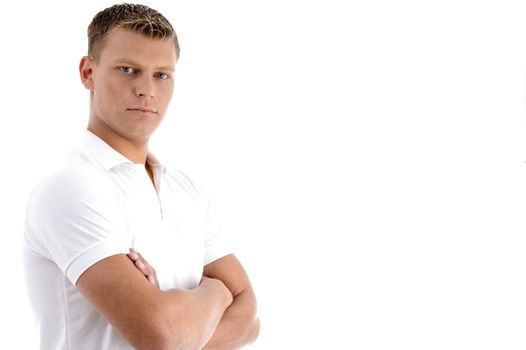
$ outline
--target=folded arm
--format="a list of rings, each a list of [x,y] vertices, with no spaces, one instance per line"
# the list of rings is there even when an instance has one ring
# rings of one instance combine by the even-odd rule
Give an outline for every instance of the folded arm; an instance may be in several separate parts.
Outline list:
[[[226,309],[213,335],[204,348],[206,350],[238,349],[255,341],[259,333],[260,324],[256,313],[257,309],[256,298],[248,277],[242,265],[234,255],[228,255],[208,265],[204,269],[204,276],[215,279],[221,280],[231,292],[234,297],[232,304]],[[128,255],[135,265],[147,280],[154,285],[156,280],[155,270],[150,265],[138,252],[133,251]]]
[[[255,341],[259,333],[260,323],[257,314],[257,307],[256,298],[247,274],[239,260],[233,255],[228,255],[204,267],[204,276],[220,280],[227,286],[234,296],[234,300],[224,313],[221,320],[212,337],[206,345],[204,349],[209,350],[225,350],[238,349]]]
[[[204,277],[199,286],[191,291],[175,290],[161,291],[143,275],[130,258],[123,254],[119,254],[103,259],[92,266],[81,275],[76,285],[79,290],[93,307],[136,349],[200,349],[208,342],[219,324],[225,310],[232,302],[232,294],[221,280]]]

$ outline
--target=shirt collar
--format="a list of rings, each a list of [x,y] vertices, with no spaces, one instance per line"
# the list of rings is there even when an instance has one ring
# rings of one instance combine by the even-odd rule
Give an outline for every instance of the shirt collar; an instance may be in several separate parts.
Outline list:
[[[113,168],[122,164],[133,164],[133,162],[117,151],[96,135],[90,131],[86,130],[83,142],[81,147],[83,151],[87,153],[92,157],[107,171],[111,170]],[[153,154],[149,152],[147,157],[147,161],[150,165],[152,169],[159,170],[165,172],[165,168]]]
[[[150,167],[154,172],[159,171],[163,173],[163,174],[166,173],[166,167],[159,161],[157,157],[150,152],[149,152],[147,156],[147,160],[146,161],[150,166]]]

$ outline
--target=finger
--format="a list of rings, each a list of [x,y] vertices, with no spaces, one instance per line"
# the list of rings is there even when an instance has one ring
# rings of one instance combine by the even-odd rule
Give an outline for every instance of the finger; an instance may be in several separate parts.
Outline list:
[[[129,252],[128,256],[131,260],[135,262],[136,261],[139,259],[139,255],[137,251],[136,251],[132,248],[130,248],[130,254]]]
[[[159,287],[158,280],[157,282],[155,270],[151,266],[142,256],[139,252],[132,248],[130,248],[130,252],[128,255],[135,265],[143,275],[147,278],[149,282],[158,287]]]
[[[155,270],[153,268],[145,259],[141,258],[140,257],[140,261],[144,264],[147,269],[153,273],[155,273]]]
[[[134,261],[137,267],[138,267],[142,270],[150,272],[154,270],[153,269],[149,264],[142,256],[140,253],[135,250],[136,249],[131,248],[129,253],[128,255],[132,261]],[[140,263],[140,265],[137,264]]]
[[[160,288],[159,283],[159,282],[156,277],[156,275],[150,275],[148,278],[151,283],[158,288]]]
[[[148,274],[150,274],[155,271],[154,270],[151,266],[141,254],[137,251],[133,249],[134,256],[138,257],[137,258],[137,259],[133,261],[140,261],[145,268],[151,273]]]
[[[137,260],[136,262],[135,260],[135,265],[141,272],[142,273],[146,276],[150,275],[152,273],[149,270],[141,260]]]
[[[146,274],[152,274],[153,270],[153,269],[149,264],[142,256],[141,254],[136,251],[134,251],[137,257],[137,258],[135,261],[136,265],[143,271],[149,272]]]
[[[153,275],[149,275],[147,278],[153,285],[157,285],[157,283],[155,277]]]

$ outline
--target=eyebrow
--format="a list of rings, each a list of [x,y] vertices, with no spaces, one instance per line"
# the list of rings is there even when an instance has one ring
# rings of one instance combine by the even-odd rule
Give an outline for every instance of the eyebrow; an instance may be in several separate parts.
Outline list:
[[[121,58],[122,59],[117,59],[113,62],[116,64],[119,64],[132,66],[140,68],[143,68],[141,64],[138,63],[133,61],[133,60]],[[155,66],[154,69],[155,70],[169,71],[173,72],[175,71],[174,67],[170,66]]]

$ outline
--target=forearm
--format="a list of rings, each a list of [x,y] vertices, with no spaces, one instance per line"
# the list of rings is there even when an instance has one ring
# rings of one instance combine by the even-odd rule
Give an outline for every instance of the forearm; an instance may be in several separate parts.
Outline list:
[[[169,291],[165,292],[166,320],[167,331],[172,333],[173,337],[168,344],[177,344],[177,349],[200,349],[208,342],[217,328],[224,314],[225,310],[230,304],[232,300],[231,296],[227,295],[228,290],[224,287],[227,293],[218,292],[217,282],[207,281],[193,290],[183,294],[178,290]],[[172,348],[171,345],[166,348]]]
[[[235,256],[229,255],[205,266],[202,282],[198,287],[191,291],[173,290],[164,292],[159,290],[155,270],[135,251],[130,254],[130,258],[138,269],[156,289],[159,294],[154,300],[162,299],[161,306],[154,309],[162,311],[163,317],[157,324],[161,324],[163,338],[155,349],[201,349],[214,350],[229,350],[238,349],[254,341],[259,333],[259,320],[256,315],[256,298],[245,271]],[[163,337],[168,334],[168,338]]]
[[[256,315],[256,300],[251,287],[237,295],[232,303],[226,310],[212,337],[206,345],[204,350],[228,350],[239,349],[255,341],[259,333],[259,320]]]

